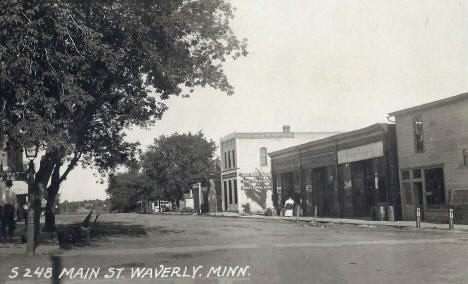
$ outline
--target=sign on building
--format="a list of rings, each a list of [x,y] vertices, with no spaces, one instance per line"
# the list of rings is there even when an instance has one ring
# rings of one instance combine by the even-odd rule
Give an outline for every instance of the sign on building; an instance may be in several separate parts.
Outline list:
[[[358,161],[365,160],[378,157],[382,157],[384,155],[383,146],[383,141],[378,142],[364,145],[352,148],[341,150],[337,152],[338,160],[338,164],[348,163]]]

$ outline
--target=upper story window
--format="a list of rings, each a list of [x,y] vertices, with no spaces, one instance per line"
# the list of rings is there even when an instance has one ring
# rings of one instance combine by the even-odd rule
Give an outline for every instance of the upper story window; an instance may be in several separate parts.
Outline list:
[[[232,161],[233,167],[236,167],[236,161],[235,154],[235,150],[232,150]]]
[[[227,152],[224,152],[224,168],[227,169],[228,168],[227,161]]]
[[[231,161],[231,151],[229,151],[227,152],[228,156],[228,167],[231,168],[231,164],[232,166]]]
[[[464,166],[468,166],[468,151],[467,149],[463,149],[463,164]]]
[[[261,149],[260,147],[260,165],[263,166],[267,166],[267,151],[266,147],[262,147]]]
[[[414,131],[415,143],[415,152],[424,152],[424,146],[423,127],[423,121],[422,117],[415,117],[413,120]]]

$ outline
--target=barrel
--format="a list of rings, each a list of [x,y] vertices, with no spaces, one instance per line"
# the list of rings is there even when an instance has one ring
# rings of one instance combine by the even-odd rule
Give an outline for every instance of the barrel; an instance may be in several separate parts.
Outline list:
[[[394,207],[392,206],[386,206],[386,213],[387,221],[395,221]]]
[[[376,206],[376,220],[379,221],[384,221],[385,219],[385,207],[383,206]]]

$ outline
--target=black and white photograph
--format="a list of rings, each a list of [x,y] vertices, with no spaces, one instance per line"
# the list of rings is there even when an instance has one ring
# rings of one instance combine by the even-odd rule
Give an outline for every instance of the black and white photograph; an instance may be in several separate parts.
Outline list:
[[[468,283],[468,0],[0,0],[0,284],[39,284],[242,283]]]

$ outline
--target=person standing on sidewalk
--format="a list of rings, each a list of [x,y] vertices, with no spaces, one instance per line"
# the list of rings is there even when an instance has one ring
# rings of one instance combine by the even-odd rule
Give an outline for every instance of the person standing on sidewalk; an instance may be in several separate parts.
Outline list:
[[[16,227],[15,217],[16,209],[16,195],[11,188],[12,183],[7,181],[6,185],[3,189],[1,195],[1,201],[3,204],[3,214],[2,214],[0,230],[1,233],[1,237],[4,241],[7,237],[9,242],[12,239],[14,230]]]

